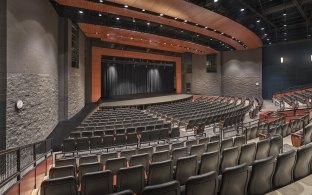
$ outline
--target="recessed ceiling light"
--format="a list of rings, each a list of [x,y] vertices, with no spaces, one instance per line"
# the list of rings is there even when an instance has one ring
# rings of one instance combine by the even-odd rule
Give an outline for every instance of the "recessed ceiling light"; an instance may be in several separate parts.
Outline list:
[[[287,39],[288,38],[283,39],[286,41]]]
[[[128,5],[124,5],[125,8],[128,8]]]
[[[216,32],[218,30],[215,29],[214,31]]]
[[[199,35],[196,36],[199,37]]]
[[[260,23],[260,20],[255,21],[258,23]]]
[[[189,21],[185,20],[184,20],[185,23]]]
[[[174,19],[177,20],[176,16]]]
[[[195,25],[198,26],[198,24]]]
[[[283,12],[283,16],[286,16],[288,14],[284,13]]]
[[[218,2],[218,0],[214,0],[214,2]]]
[[[211,38],[210,40],[212,41],[214,39]]]
[[[267,38],[268,41],[271,39]]]
[[[102,2],[103,4],[103,0],[99,0],[101,4]]]
[[[161,27],[163,27],[162,23],[160,26]]]
[[[207,27],[206,25],[205,29],[209,28]]]
[[[100,12],[99,14],[100,18],[102,15]]]
[[[263,26],[261,29],[262,30],[264,30]]]
[[[110,36],[110,34],[107,34],[107,36]]]
[[[308,37],[311,37],[311,34],[308,34]]]
[[[143,12],[145,12],[145,9],[142,9]]]
[[[242,12],[246,10],[243,8],[239,10]]]
[[[288,25],[284,24],[284,28],[285,27]]]
[[[269,44],[271,45],[273,43],[270,42]]]
[[[129,38],[132,40],[133,40],[133,37]]]
[[[133,20],[134,24],[136,21],[134,18]]]
[[[181,30],[182,33],[185,31]]]
[[[267,36],[266,32],[264,35],[265,36]]]
[[[225,32],[220,33],[223,35],[224,33]]]
[[[147,22],[147,25],[150,25],[150,22]]]
[[[287,35],[287,32],[284,32],[284,35]]]
[[[119,16],[118,18],[117,16],[116,20],[120,20]]]
[[[161,16],[163,16],[162,12],[160,15]]]
[[[79,10],[79,13],[81,14],[85,13],[81,10]]]

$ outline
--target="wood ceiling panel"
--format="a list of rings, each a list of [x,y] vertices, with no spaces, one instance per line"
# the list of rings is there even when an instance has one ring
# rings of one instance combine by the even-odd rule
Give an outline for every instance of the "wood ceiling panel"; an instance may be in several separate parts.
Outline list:
[[[171,7],[170,12],[165,13],[173,17],[177,17],[200,24],[230,35],[235,37],[239,39],[247,44],[249,48],[254,48],[262,46],[262,42],[258,36],[254,33],[242,25],[226,17],[216,13],[183,0],[147,0],[150,1],[155,1],[159,2],[153,7],[149,7],[150,11],[158,12],[158,6],[165,7]],[[136,7],[142,8],[145,0],[136,0],[131,6]],[[123,4],[128,0],[112,0],[115,2]],[[174,7],[171,6],[174,5]]]
[[[145,8],[141,6],[147,5],[150,11],[161,12],[157,10],[164,10],[164,6],[169,10],[164,13],[175,17],[182,18],[219,31],[227,34],[240,40],[248,46],[248,48],[257,48],[262,46],[262,42],[258,36],[243,26],[225,17],[195,5],[186,2],[182,0],[158,0],[155,5],[156,0],[137,0],[133,1],[123,0],[113,0],[115,2],[139,8]],[[109,13],[137,19],[145,20],[186,30],[203,35],[208,36],[226,43],[238,50],[244,50],[245,48],[236,41],[221,34],[188,24],[171,19],[166,18],[135,11],[128,9],[111,6],[92,2],[84,0],[57,0],[55,1],[63,5]]]
[[[189,42],[155,35],[122,29],[96,25],[82,23],[78,23],[80,28],[88,37],[99,38],[104,41],[135,46],[147,48],[167,51],[176,52],[180,53],[189,52],[197,54],[206,54],[217,53],[217,51],[209,47],[204,46]]]

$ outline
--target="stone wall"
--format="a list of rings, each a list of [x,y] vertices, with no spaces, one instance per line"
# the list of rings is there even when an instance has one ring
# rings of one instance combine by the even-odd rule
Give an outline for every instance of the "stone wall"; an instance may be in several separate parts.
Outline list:
[[[222,96],[262,96],[262,48],[244,51],[231,51],[222,53]]]
[[[80,111],[85,105],[85,38],[84,34],[80,32],[79,35],[79,68],[75,68],[71,67],[71,62],[69,65],[68,88],[68,117],[70,118]]]
[[[221,73],[220,58],[220,54],[217,55],[217,73],[207,73],[206,70],[206,64],[207,56],[205,55],[199,55],[193,54],[192,59],[192,79],[191,86],[193,95],[194,94],[200,94],[217,96],[221,95]]]
[[[7,115],[6,120],[6,137],[7,148],[16,147],[45,139],[58,123],[58,73],[57,69],[58,63],[58,16],[50,2],[47,0],[29,0],[25,1],[15,0],[9,0],[7,3],[7,94],[6,111]],[[24,107],[19,112],[15,108],[15,102],[19,99],[24,102]]]

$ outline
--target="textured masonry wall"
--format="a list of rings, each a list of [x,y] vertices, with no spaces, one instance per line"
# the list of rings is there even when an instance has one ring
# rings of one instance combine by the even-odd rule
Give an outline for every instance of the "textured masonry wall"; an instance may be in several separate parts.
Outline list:
[[[46,74],[32,74],[12,73],[8,73],[7,98],[7,146],[11,147],[24,145],[45,139],[48,134],[53,130],[58,121],[57,108],[58,101],[57,96],[57,77]],[[24,103],[24,108],[20,111],[15,111],[15,103],[17,99],[22,99]]]
[[[245,51],[237,51],[223,52],[222,55],[222,96],[262,96],[262,48]],[[256,85],[257,82],[260,85]]]
[[[16,147],[45,139],[58,123],[58,78],[57,73],[58,51],[57,45],[58,35],[58,16],[54,9],[48,0],[29,0],[25,1],[17,0],[9,0],[7,3],[7,81],[6,124],[7,148]],[[24,108],[20,111],[15,111],[15,102],[20,98],[24,103]]]
[[[194,94],[201,94],[217,96],[221,95],[221,71],[220,60],[220,56],[218,53],[217,60],[218,69],[217,73],[207,73],[206,70],[206,55],[195,55],[195,53],[192,57],[192,79],[191,86],[193,95]]]
[[[71,64],[69,64],[69,68],[68,87],[68,117],[70,118],[80,111],[83,108],[85,104],[85,36],[80,31],[79,38],[79,69],[71,67]]]

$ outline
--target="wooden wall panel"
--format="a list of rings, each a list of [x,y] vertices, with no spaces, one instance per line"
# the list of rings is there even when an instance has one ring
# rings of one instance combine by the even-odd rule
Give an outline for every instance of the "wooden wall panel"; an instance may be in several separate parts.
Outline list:
[[[165,55],[150,54],[138,52],[127,51],[104,48],[94,47],[92,49],[92,102],[97,102],[101,97],[101,59],[103,55],[121,57],[134,58],[152,60],[157,60],[175,62],[176,64],[176,92],[178,93],[182,93],[182,72],[181,59],[180,57],[164,56]]]

